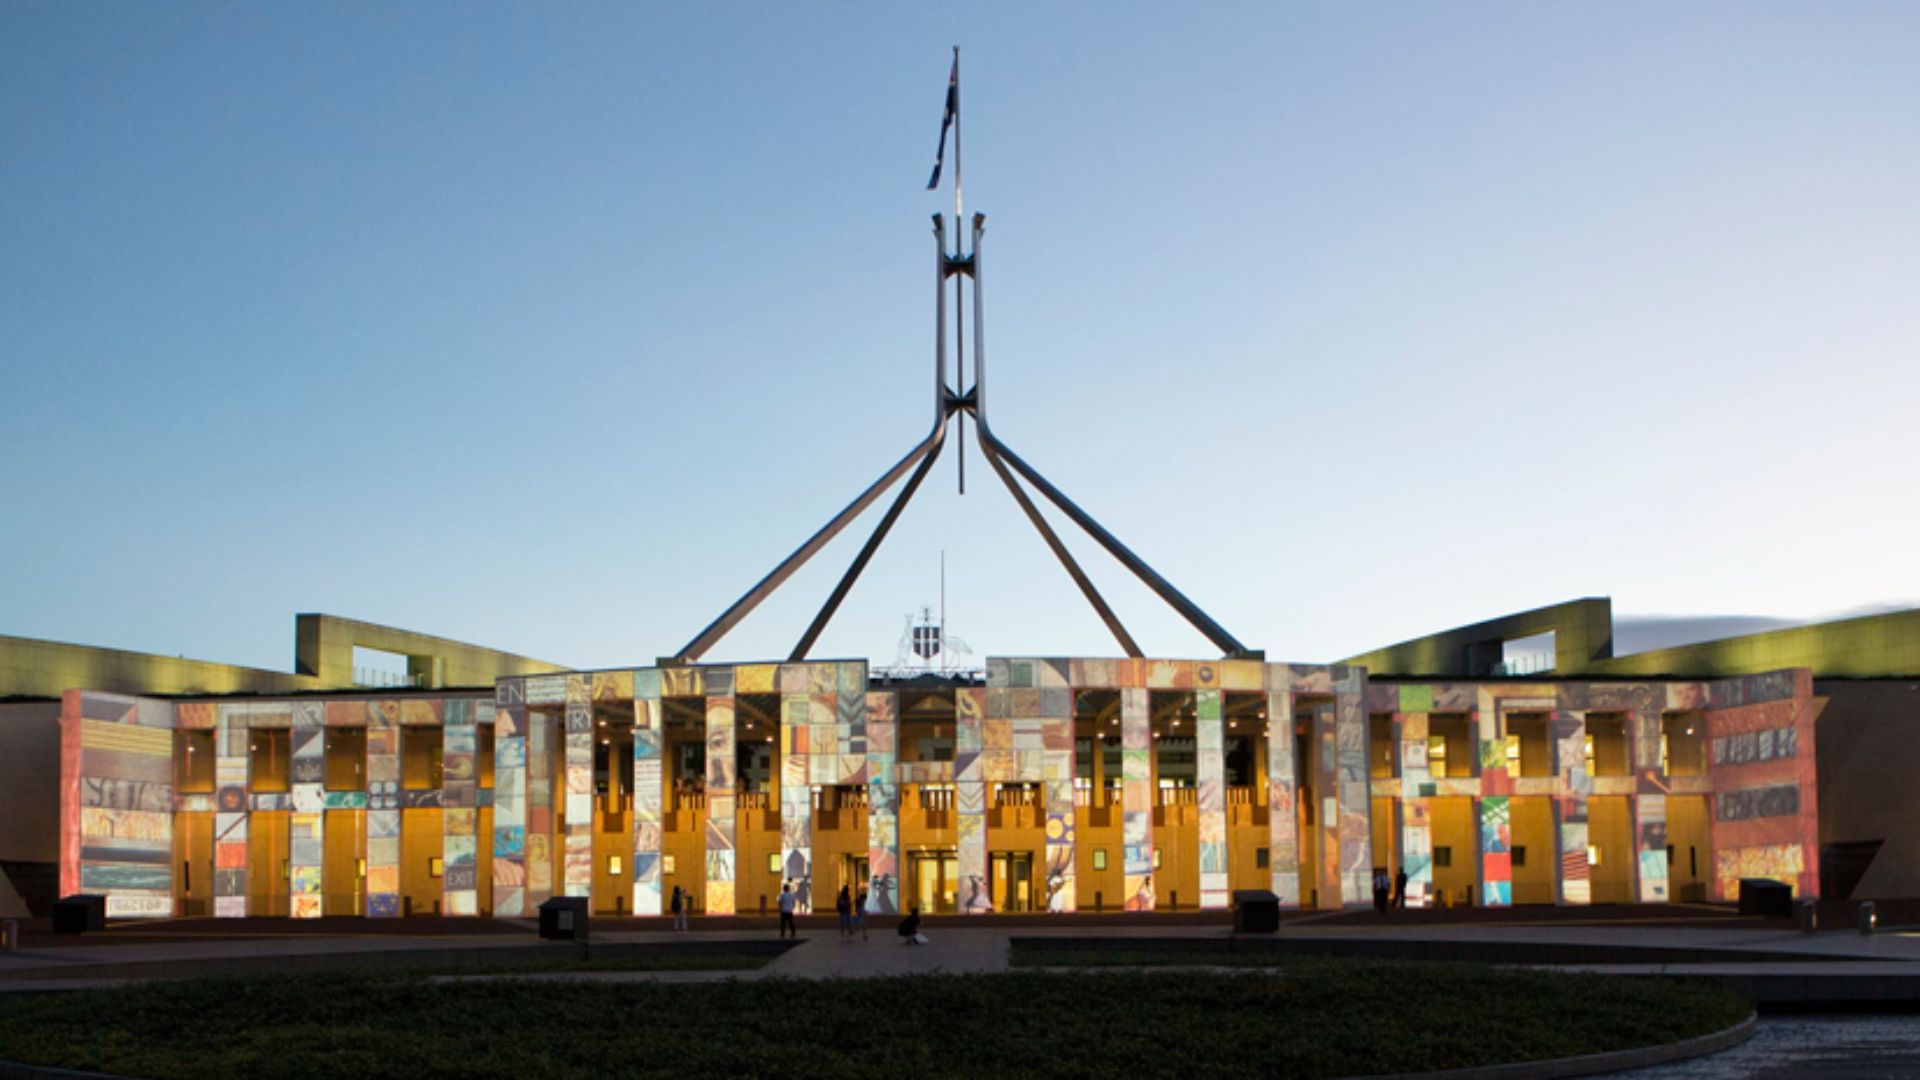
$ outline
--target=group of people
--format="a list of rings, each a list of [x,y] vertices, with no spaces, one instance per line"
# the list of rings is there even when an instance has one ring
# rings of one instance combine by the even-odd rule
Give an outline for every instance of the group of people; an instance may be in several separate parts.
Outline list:
[[[855,895],[849,886],[843,885],[836,896],[836,909],[841,940],[869,940],[866,920],[867,892],[864,888]],[[779,934],[781,938],[797,937],[795,918],[799,897],[791,882],[784,882],[778,902],[779,920]],[[929,940],[920,930],[922,920],[918,908],[914,907],[898,926],[897,933],[907,945],[925,945]],[[677,885],[673,888],[669,905],[675,931],[685,932],[692,899]]]
[[[1372,884],[1374,906],[1376,911],[1384,915],[1389,909],[1404,909],[1405,905],[1408,876],[1403,867],[1391,876],[1384,867],[1377,867],[1373,869]]]

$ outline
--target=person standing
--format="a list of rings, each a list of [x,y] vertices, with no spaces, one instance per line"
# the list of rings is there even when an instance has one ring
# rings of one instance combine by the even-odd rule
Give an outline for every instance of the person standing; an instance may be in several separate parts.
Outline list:
[[[1395,874],[1392,905],[1395,909],[1404,910],[1406,899],[1406,891],[1409,877],[1403,864]]]
[[[1385,914],[1388,908],[1389,893],[1390,887],[1388,875],[1384,868],[1376,867],[1373,872],[1372,886],[1374,907],[1377,913]]]
[[[836,908],[841,941],[851,940],[853,933],[852,899],[849,886],[843,884],[836,897]]]
[[[794,915],[796,897],[792,889],[791,883],[783,883],[781,894],[778,901],[780,938],[797,937]]]
[[[864,941],[868,940],[868,935],[866,923],[866,909],[868,902],[868,892],[863,888],[856,897],[852,914],[853,926],[859,933],[860,939]]]
[[[686,896],[680,886],[675,885],[671,897],[670,908],[673,918],[674,929],[678,932],[685,932],[687,928],[687,908],[690,904],[690,898]]]

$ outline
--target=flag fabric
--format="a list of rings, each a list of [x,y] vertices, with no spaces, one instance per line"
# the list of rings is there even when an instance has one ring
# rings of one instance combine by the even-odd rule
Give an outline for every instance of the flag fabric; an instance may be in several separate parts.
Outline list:
[[[937,189],[942,170],[948,131],[957,118],[958,108],[958,52],[956,48],[947,92],[936,157],[927,190]]]

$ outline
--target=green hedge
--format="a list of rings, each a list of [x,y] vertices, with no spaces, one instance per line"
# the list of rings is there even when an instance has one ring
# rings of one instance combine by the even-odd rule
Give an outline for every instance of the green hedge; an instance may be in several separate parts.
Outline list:
[[[1730,1026],[1748,1013],[1746,1002],[1709,985],[1467,966],[1323,963],[1285,975],[1182,972],[933,976],[811,982],[780,980],[686,984],[505,982],[435,984],[412,978],[340,975],[150,983],[122,989],[0,998],[0,1059],[153,1077],[461,1077],[811,1075],[876,1077],[1190,1075],[1202,1070],[1240,1075],[1317,1076],[1439,1068],[1552,1057],[1673,1041]]]

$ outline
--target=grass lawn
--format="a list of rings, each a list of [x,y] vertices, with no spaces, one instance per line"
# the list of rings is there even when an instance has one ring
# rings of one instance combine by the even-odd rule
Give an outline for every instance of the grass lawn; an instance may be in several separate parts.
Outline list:
[[[511,981],[442,985],[411,977],[335,974],[150,983],[124,989],[0,997],[0,1059],[152,1077],[457,1076],[534,1078],[577,1075],[1100,1076],[1195,1075],[1323,1076],[1450,1067],[1559,1056],[1670,1041],[1724,1028],[1748,1014],[1746,1002],[1709,985],[1475,967],[1307,961],[1302,976],[1187,972],[917,976],[873,980],[594,984]]]
[[[1179,948],[1175,947],[1129,948],[1123,946],[1050,944],[1043,947],[1023,946],[1016,940],[1010,952],[1010,963],[1017,968],[1087,968],[1200,966],[1286,969],[1290,972],[1304,973],[1317,970],[1326,965],[1350,969],[1364,967],[1375,962],[1362,959],[1328,960],[1324,958],[1297,954],[1289,955],[1274,949]]]

